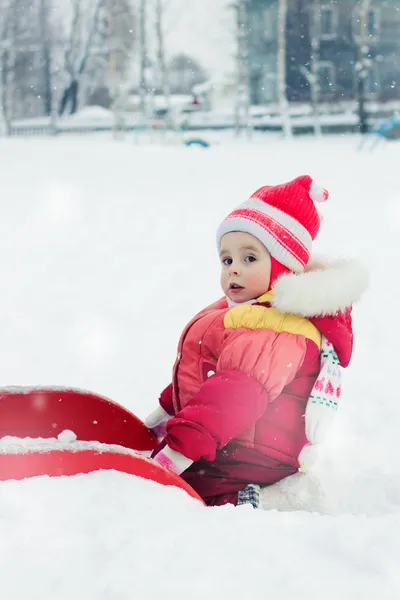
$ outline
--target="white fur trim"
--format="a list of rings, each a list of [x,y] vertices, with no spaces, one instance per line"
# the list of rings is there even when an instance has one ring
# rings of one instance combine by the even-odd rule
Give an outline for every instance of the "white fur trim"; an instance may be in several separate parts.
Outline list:
[[[333,315],[357,302],[368,287],[368,275],[366,269],[356,261],[343,259],[328,262],[311,260],[304,273],[282,275],[273,286],[273,306],[282,313],[293,313],[304,317]]]

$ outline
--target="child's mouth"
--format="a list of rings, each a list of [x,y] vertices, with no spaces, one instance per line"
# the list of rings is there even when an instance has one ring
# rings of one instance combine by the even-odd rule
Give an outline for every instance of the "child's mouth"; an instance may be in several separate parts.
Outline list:
[[[233,293],[233,294],[241,292],[244,288],[241,286],[237,284],[233,283],[231,283],[229,288],[231,293]]]

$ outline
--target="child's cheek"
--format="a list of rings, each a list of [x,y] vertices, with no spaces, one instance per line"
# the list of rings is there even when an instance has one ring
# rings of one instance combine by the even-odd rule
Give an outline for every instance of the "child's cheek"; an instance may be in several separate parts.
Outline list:
[[[222,271],[220,280],[221,284],[221,288],[224,290],[226,290],[227,286],[227,276],[226,272]]]
[[[248,286],[256,287],[260,287],[267,286],[266,289],[267,289],[269,282],[269,276],[262,272],[255,272],[253,273],[249,273],[247,277],[247,282]]]

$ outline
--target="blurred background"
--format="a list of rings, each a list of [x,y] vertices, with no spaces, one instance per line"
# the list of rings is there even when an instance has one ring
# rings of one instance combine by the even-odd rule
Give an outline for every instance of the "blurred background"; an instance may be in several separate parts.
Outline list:
[[[236,133],[258,131],[282,131],[285,136],[300,133],[320,133],[365,132],[385,120],[396,118],[400,105],[400,0],[0,0],[1,135],[46,135],[66,132],[113,131],[115,135],[133,131],[196,131],[233,129]]]

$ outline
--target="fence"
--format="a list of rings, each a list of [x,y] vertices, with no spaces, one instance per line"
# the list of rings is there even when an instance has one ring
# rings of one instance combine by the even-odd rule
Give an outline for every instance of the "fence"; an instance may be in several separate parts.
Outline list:
[[[164,122],[156,120],[142,122],[130,115],[126,118],[118,119],[113,118],[80,120],[72,117],[51,121],[53,120],[44,118],[11,122],[9,134],[12,137],[43,137],[65,135],[83,135],[103,133],[108,133],[117,135],[132,134],[138,139],[144,134],[167,138],[171,135],[199,132],[233,130],[235,126],[233,117],[228,115],[205,114],[193,115],[188,119],[172,127]],[[341,113],[331,114],[321,114],[319,117],[322,133],[326,134],[337,133],[353,133],[358,131],[358,116],[353,110]],[[251,117],[250,128],[255,131],[282,131],[282,121],[280,116],[275,114],[266,114]],[[291,122],[294,135],[312,134],[314,130],[313,117],[309,114],[292,115]],[[376,113],[369,121],[370,127],[374,126],[382,120]]]

